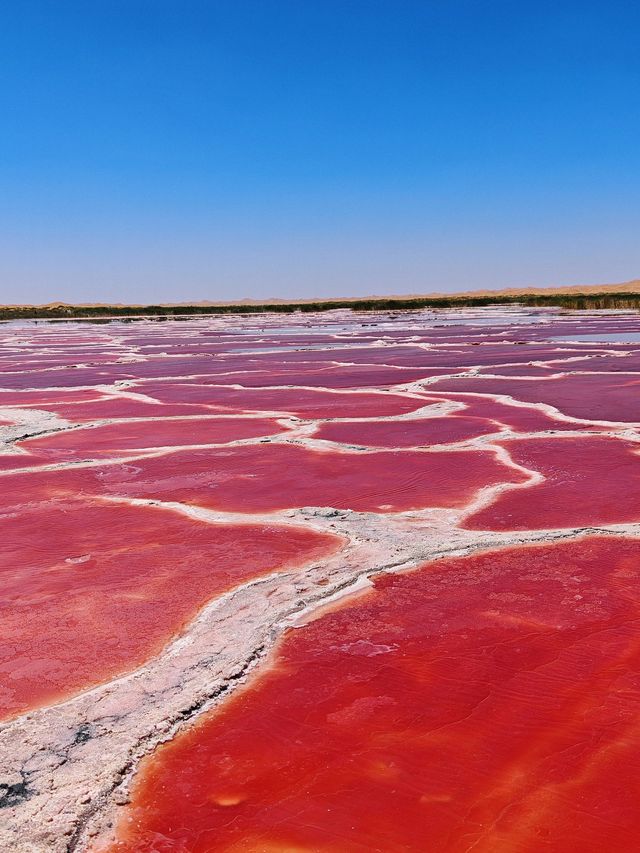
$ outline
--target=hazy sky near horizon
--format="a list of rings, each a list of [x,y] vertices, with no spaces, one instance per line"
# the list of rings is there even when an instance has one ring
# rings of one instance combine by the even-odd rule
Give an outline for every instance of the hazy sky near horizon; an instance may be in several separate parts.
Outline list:
[[[616,282],[640,276],[640,6],[633,2],[493,0],[111,0],[20,0],[0,8],[0,302],[91,301],[140,302],[408,293],[516,286]]]

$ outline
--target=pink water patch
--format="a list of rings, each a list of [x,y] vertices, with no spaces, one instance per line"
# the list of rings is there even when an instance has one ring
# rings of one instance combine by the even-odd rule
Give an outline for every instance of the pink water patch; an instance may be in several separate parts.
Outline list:
[[[463,526],[477,530],[518,530],[564,528],[640,521],[640,445],[614,438],[600,437],[570,438],[557,437],[549,439],[527,439],[505,442],[504,446],[516,462],[543,475],[545,480],[539,484],[502,493],[491,505],[468,518]]]
[[[7,717],[61,698],[140,665],[181,629],[210,598],[254,577],[279,569],[295,567],[335,551],[340,539],[293,527],[205,524],[165,510],[117,505],[105,505],[72,500],[22,508],[20,514],[0,516],[0,535],[4,544],[0,555],[0,626],[4,640],[0,649],[0,716]]]
[[[618,422],[640,422],[640,376],[626,375],[587,375],[575,374],[547,380],[487,379],[471,379],[445,380],[431,385],[429,390],[437,393],[441,391],[486,393],[508,395],[525,402],[546,403],[555,407],[564,414],[582,419]]]
[[[102,419],[131,418],[158,418],[191,415],[211,415],[211,410],[206,407],[198,405],[164,404],[142,401],[130,398],[110,398],[83,403],[69,404],[46,403],[40,407],[74,423],[88,422]]]
[[[43,497],[104,494],[184,502],[229,512],[264,512],[306,506],[334,507],[362,511],[392,512],[431,507],[459,508],[469,503],[481,488],[499,483],[521,483],[527,478],[518,471],[505,465],[490,451],[465,451],[429,453],[408,451],[359,453],[319,452],[293,445],[264,444],[218,450],[188,450],[122,463],[44,473],[7,475],[2,482],[4,491],[0,503],[7,508],[29,501],[34,492]]]
[[[423,445],[433,445],[464,441],[499,431],[500,426],[485,419],[460,416],[448,416],[411,420],[372,422],[347,422],[322,424],[313,437],[343,443],[379,447],[413,447]]]
[[[274,411],[293,414],[303,418],[341,418],[375,416],[379,417],[409,413],[432,403],[430,397],[418,398],[388,393],[334,393],[322,390],[292,389],[251,389],[199,384],[150,383],[139,386],[140,392],[167,403],[197,403],[225,407],[233,411]]]
[[[145,759],[133,787],[131,805],[123,809],[111,853],[247,853],[384,851],[509,853],[635,851],[640,847],[640,776],[638,772],[640,636],[640,543],[618,538],[589,538],[577,542],[509,549],[431,563],[410,574],[378,576],[371,592],[345,600],[321,618],[286,635],[271,666],[217,710]]]
[[[572,431],[608,429],[604,427],[599,428],[578,422],[556,418],[545,412],[530,405],[509,405],[498,401],[490,397],[470,394],[448,394],[442,398],[465,404],[464,413],[477,417],[491,419],[515,431],[524,432],[532,432],[554,430],[567,430]]]
[[[71,430],[21,442],[20,447],[39,459],[48,461],[78,458],[91,458],[124,450],[191,445],[219,444],[281,433],[286,429],[272,420],[247,418],[195,418],[184,420],[165,420],[135,421]]]

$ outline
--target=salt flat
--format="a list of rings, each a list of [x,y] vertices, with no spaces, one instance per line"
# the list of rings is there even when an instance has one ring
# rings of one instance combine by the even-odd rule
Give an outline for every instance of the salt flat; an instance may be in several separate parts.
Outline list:
[[[126,322],[11,323],[0,327],[0,526],[2,530],[0,621],[2,632],[0,847],[18,851],[141,851],[563,850],[637,849],[640,837],[638,812],[638,572],[640,568],[640,408],[640,320],[632,314],[519,308],[236,316]]]

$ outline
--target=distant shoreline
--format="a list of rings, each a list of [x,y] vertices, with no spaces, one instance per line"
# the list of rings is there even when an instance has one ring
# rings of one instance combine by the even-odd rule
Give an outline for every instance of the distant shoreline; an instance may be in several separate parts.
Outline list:
[[[44,305],[14,305],[0,306],[0,320],[5,321],[25,319],[135,319],[143,316],[170,317],[183,317],[203,315],[278,313],[288,314],[296,312],[310,313],[342,309],[357,311],[381,311],[481,307],[493,305],[535,307],[556,307],[571,310],[596,310],[601,309],[640,310],[640,281],[637,292],[628,291],[624,285],[594,293],[590,287],[581,292],[573,288],[560,291],[504,292],[416,297],[391,297],[290,302],[269,301],[264,303],[251,302],[206,304],[115,305],[111,304],[75,305],[60,304]]]

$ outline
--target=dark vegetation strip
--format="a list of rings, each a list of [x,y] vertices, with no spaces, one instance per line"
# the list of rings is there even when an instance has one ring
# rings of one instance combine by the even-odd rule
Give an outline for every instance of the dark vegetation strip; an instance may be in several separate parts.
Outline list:
[[[400,310],[430,308],[452,308],[477,307],[493,305],[516,305],[536,307],[556,307],[574,310],[617,309],[640,310],[640,293],[627,293],[623,294],[602,292],[594,294],[534,294],[495,296],[480,296],[412,298],[379,298],[345,301],[337,300],[297,303],[214,305],[178,305],[118,306],[108,305],[86,306],[65,305],[43,306],[0,306],[0,320],[102,318],[148,316],[167,317],[201,315],[276,313],[313,312],[341,309],[350,309],[356,311]]]

